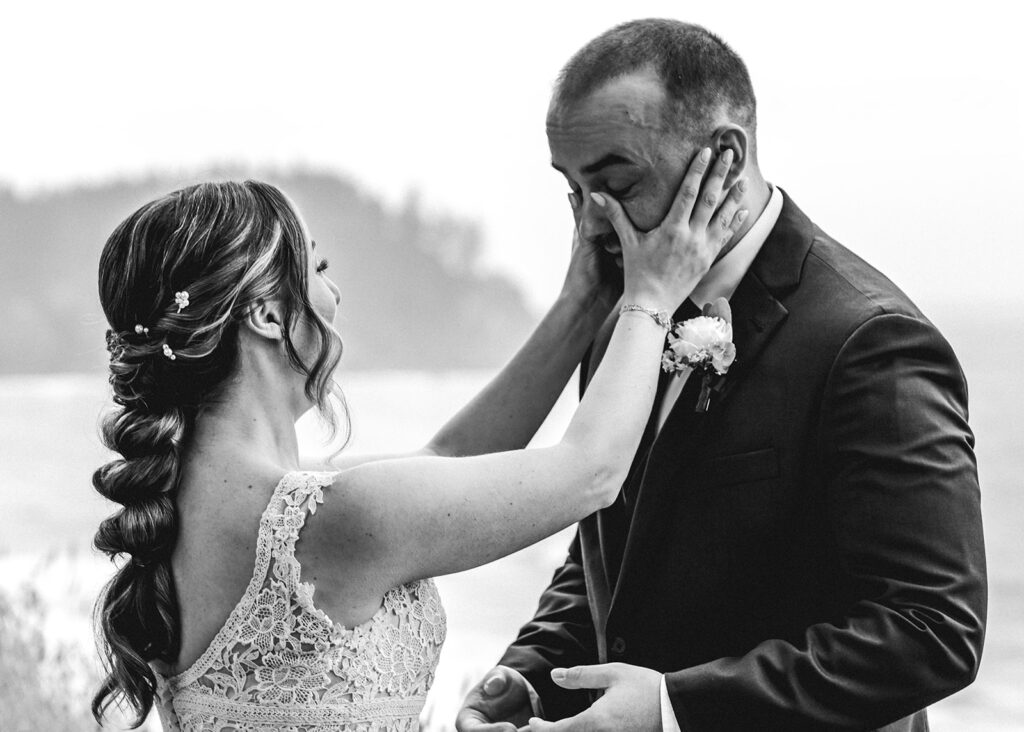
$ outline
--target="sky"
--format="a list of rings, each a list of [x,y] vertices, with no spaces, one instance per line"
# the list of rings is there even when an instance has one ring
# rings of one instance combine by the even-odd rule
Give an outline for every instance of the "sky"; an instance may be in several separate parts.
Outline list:
[[[227,164],[329,170],[349,177],[396,206],[415,190],[428,209],[477,219],[487,238],[481,267],[507,273],[523,287],[534,307],[541,308],[557,294],[566,263],[572,225],[564,180],[551,169],[543,123],[551,86],[560,66],[586,41],[620,21],[647,16],[674,17],[702,24],[721,35],[748,62],[759,104],[759,159],[768,180],[781,186],[819,226],[878,266],[924,306],[1022,302],[1017,271],[1024,262],[1024,237],[1020,232],[1024,67],[1018,20],[1000,2],[628,2],[379,2],[373,3],[253,2],[34,2],[0,9],[0,183],[23,193],[153,171],[185,172]]]

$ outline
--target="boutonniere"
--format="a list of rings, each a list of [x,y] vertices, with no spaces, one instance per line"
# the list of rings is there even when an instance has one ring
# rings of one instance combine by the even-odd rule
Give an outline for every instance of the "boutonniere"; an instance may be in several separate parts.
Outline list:
[[[709,410],[711,392],[723,378],[736,358],[736,348],[732,341],[731,313],[723,300],[719,300],[705,315],[692,318],[676,325],[667,337],[668,345],[662,355],[662,367],[664,371],[684,375],[694,372],[702,377],[701,391],[697,401],[696,412]],[[715,310],[725,316],[714,315]]]

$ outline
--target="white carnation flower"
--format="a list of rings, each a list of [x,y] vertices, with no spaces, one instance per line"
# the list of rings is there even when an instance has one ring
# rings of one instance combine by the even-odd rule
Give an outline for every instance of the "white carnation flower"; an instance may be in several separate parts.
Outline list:
[[[668,335],[667,346],[662,358],[662,366],[665,371],[687,371],[692,368],[711,367],[719,375],[725,374],[735,359],[736,350],[732,340],[732,324],[719,317],[699,316],[676,326],[673,332]]]
[[[715,317],[700,316],[686,321],[675,329],[680,339],[691,344],[698,350],[705,350],[715,343],[732,342],[732,328],[731,324],[722,319]]]

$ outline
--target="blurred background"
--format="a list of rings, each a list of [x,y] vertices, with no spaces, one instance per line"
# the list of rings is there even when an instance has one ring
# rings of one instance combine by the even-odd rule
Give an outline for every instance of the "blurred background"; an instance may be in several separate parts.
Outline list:
[[[1020,223],[1024,61],[1017,18],[1000,2],[913,3],[679,2],[434,3],[178,2],[174,4],[40,2],[4,4],[0,12],[0,273],[4,337],[0,341],[0,716],[4,730],[93,729],[84,712],[95,674],[88,617],[96,592],[111,570],[88,547],[98,521],[112,510],[89,486],[90,472],[107,458],[96,437],[97,418],[106,404],[104,323],[95,292],[97,256],[107,235],[136,205],[182,185],[209,177],[262,177],[280,185],[298,202],[344,293],[339,325],[347,345],[340,377],[353,410],[355,451],[418,447],[510,356],[557,292],[567,260],[571,225],[564,180],[550,168],[543,121],[551,85],[561,64],[586,41],[619,21],[663,15],[704,24],[728,41],[748,63],[758,97],[760,165],[821,227],[892,277],[939,326],[958,352],[971,388],[991,581],[989,636],[978,681],[931,709],[933,730],[1011,730],[1024,718],[1024,577],[1015,569],[1022,549],[1021,442],[1023,331],[1019,325],[1024,238]],[[498,563],[440,581],[450,620],[450,636],[425,718],[426,729],[448,729],[465,686],[487,669],[526,619],[569,542],[564,533]],[[556,440],[573,407],[567,392],[536,441]],[[322,450],[315,422],[299,425],[306,449]]]

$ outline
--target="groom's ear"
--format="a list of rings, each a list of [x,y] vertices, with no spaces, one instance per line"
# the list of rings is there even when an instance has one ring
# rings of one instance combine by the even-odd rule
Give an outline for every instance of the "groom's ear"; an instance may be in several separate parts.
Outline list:
[[[742,176],[750,163],[749,135],[741,126],[730,123],[717,128],[712,135],[712,149],[717,157],[727,150],[733,150],[733,162],[724,182],[724,187],[730,187]]]

